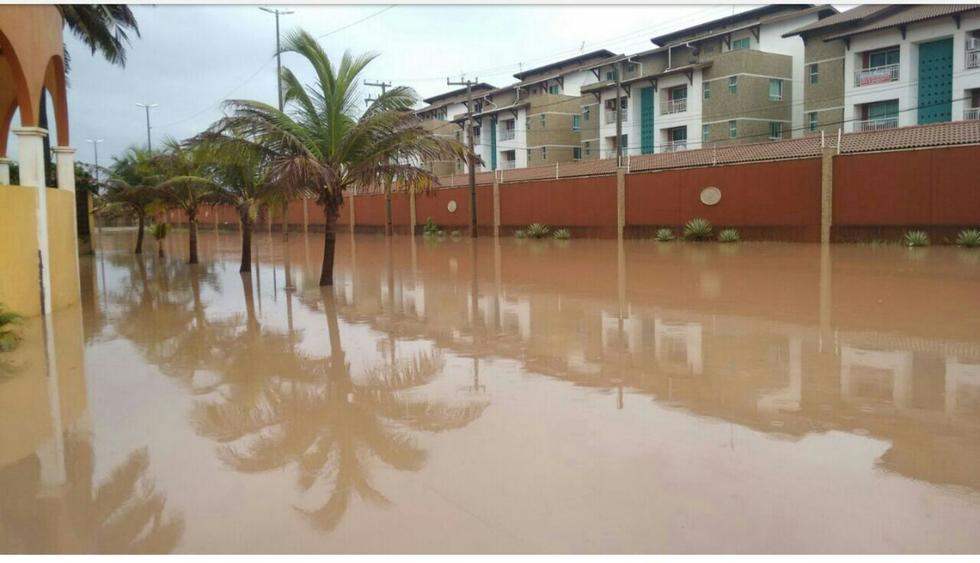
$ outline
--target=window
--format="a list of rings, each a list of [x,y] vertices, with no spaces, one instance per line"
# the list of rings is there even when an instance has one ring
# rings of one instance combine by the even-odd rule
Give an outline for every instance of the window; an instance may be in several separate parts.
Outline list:
[[[616,79],[616,70],[606,71],[606,80],[609,81],[615,81]]]
[[[769,122],[769,138],[774,140],[782,138],[782,122]]]
[[[769,99],[773,101],[781,101],[783,98],[783,81],[779,79],[769,79]]]
[[[557,95],[560,93],[560,89],[559,85],[552,85],[548,87],[548,93],[550,94]]]
[[[590,120],[591,108],[587,107],[583,109],[583,118],[586,122]]]
[[[575,131],[579,131],[581,128],[581,116],[577,115],[573,115],[572,118],[572,130]]]
[[[479,137],[481,133],[481,131],[480,126],[477,125],[473,127],[473,133],[474,137]]]
[[[702,125],[702,142],[706,142],[709,140],[710,134],[710,125]]]
[[[531,149],[526,149],[526,154],[528,162],[529,161],[531,160]]]
[[[812,63],[814,64],[809,65],[809,80],[810,84],[814,84],[818,83],[819,77],[819,69],[817,63]]]
[[[898,109],[898,100],[890,100],[887,101],[871,103],[863,105],[863,117],[867,120],[894,120],[897,127]]]
[[[729,132],[729,138],[737,138],[737,120],[731,120],[728,122]]]
[[[587,141],[583,143],[584,149],[584,153],[587,157],[591,155],[591,141]]]
[[[710,98],[710,82],[704,82],[703,85],[703,98],[706,99],[706,100]]]
[[[687,140],[687,126],[681,126],[673,128],[667,130],[669,142],[674,143],[678,143],[683,142]]]
[[[541,147],[541,157],[543,160],[547,159],[547,147]]]
[[[637,69],[637,65],[634,63],[628,63],[626,66],[626,72],[635,72]]]
[[[582,149],[579,147],[573,147],[573,160],[581,160],[582,156]]]
[[[541,114],[540,117],[540,124],[542,128],[545,128],[546,126],[546,116],[545,114]]]
[[[730,94],[737,94],[737,76],[730,76],[728,83],[728,87]]]
[[[864,69],[872,68],[896,64],[900,63],[900,51],[898,46],[865,53],[863,57]]]
[[[680,85],[682,86],[673,87],[668,90],[668,100],[679,100],[687,98],[687,85]]]
[[[814,132],[817,130],[818,123],[817,112],[810,112],[808,117],[809,123],[808,122],[809,131]]]
[[[747,37],[732,41],[731,46],[731,50],[735,50],[748,49],[750,48],[750,39]]]

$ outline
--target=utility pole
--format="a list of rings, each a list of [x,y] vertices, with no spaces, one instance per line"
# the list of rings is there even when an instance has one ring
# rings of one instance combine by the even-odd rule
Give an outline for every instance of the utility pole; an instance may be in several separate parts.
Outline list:
[[[470,195],[470,235],[473,239],[477,237],[477,219],[475,177],[475,155],[473,129],[473,113],[472,86],[477,84],[478,79],[472,80],[462,80],[462,76],[460,81],[452,82],[447,77],[447,85],[452,86],[466,86],[467,92],[467,111],[466,128],[468,141],[469,153],[467,156],[468,164],[469,187]]]
[[[99,175],[98,152],[98,143],[102,143],[104,139],[86,139],[86,142],[92,143],[94,151],[95,175],[95,180],[97,186],[100,180]]]
[[[279,19],[280,15],[288,15],[294,13],[291,11],[258,7],[261,10],[275,15],[276,25],[276,48],[277,70],[277,82],[278,104],[278,108],[280,112],[284,109],[282,84],[281,79],[281,59],[280,30]]]
[[[385,235],[389,237],[393,235],[392,212],[392,180],[390,175],[385,175],[384,179],[385,211]],[[370,82],[365,79],[364,84],[366,86],[377,87],[381,88],[382,96],[386,94],[387,88],[393,84],[385,81],[377,82]],[[369,96],[365,100],[366,106],[378,99]]]
[[[146,113],[146,120],[147,142],[148,152],[152,153],[151,137],[150,114],[150,109],[158,106],[160,104],[152,103],[136,103],[136,106],[144,108]]]
[[[622,136],[622,117],[621,113],[622,109],[621,95],[622,79],[622,63],[621,61],[616,64],[616,81],[617,85],[616,92],[617,94],[615,103],[616,105],[616,136],[617,158],[617,167],[622,166],[623,157]]]

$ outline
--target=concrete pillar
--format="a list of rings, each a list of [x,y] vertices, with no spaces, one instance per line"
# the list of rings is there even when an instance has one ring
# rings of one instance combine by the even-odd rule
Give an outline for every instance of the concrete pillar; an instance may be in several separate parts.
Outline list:
[[[496,175],[495,174],[492,188],[493,198],[493,229],[494,237],[499,237],[500,232],[501,218],[500,195],[500,186]]]
[[[416,232],[417,219],[416,214],[416,193],[414,189],[409,190],[409,204],[410,208],[409,219],[409,227],[410,233],[413,237]]]
[[[20,186],[32,186],[38,188],[38,193],[36,210],[37,230],[37,239],[40,257],[42,313],[51,314],[51,291],[49,253],[47,211],[47,193],[45,185],[44,149],[43,140],[47,133],[46,129],[35,127],[22,127],[12,129],[17,139],[20,182]]]
[[[616,189],[617,205],[617,237],[622,238],[624,233],[624,229],[626,221],[625,177],[625,169],[619,166],[616,173]]]
[[[833,221],[833,159],[836,149],[831,147],[824,147],[822,151],[821,184],[821,243],[826,244],[830,242],[831,229]]]
[[[350,231],[353,235],[355,228],[355,197],[353,193],[351,193],[349,199],[348,198],[350,209],[350,221],[349,219],[350,227]]]
[[[309,220],[309,199],[304,197],[303,200],[303,232],[306,233],[308,232]]]
[[[11,183],[10,176],[10,165],[13,161],[9,159],[5,158],[0,158],[0,185],[8,185]]]
[[[55,154],[56,166],[56,173],[58,189],[69,191],[74,193],[76,191],[75,180],[75,168],[74,170],[76,148],[71,147],[61,146],[57,146],[52,148]]]

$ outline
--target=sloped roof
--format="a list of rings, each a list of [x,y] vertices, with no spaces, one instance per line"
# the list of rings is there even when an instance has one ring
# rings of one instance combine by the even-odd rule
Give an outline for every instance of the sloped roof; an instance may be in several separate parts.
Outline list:
[[[461,88],[426,98],[421,101],[431,106],[418,111],[423,111],[444,105],[437,102],[447,101],[451,98],[461,96],[465,96],[466,92],[466,87]],[[488,90],[492,90],[497,88],[489,84],[481,82],[472,86],[473,92]]]
[[[784,34],[783,37],[790,37],[796,35],[805,34],[816,31],[826,31],[833,27],[859,23],[861,19],[881,11],[894,7],[893,5],[873,5],[860,5],[846,11],[821,19],[798,28]]]
[[[592,59],[613,57],[616,54],[606,49],[601,49],[558,61],[534,68],[522,71],[512,75],[519,80],[525,80],[529,75],[537,74],[554,69],[569,65],[580,65]]]
[[[749,10],[658,36],[649,40],[656,45],[664,46],[683,41],[692,41],[701,39],[721,33],[725,33],[760,23],[769,16],[779,15],[785,12],[794,10],[800,12],[817,8],[812,4],[772,4]]]
[[[827,36],[824,40],[831,40],[908,24],[940,17],[948,16],[980,8],[980,4],[966,5],[929,4],[925,5],[897,6],[895,10],[879,11],[864,19],[871,21],[864,22],[857,27],[848,29],[841,32]]]

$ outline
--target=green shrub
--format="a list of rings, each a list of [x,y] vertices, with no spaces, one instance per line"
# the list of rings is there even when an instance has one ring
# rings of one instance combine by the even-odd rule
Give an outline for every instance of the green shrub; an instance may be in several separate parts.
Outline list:
[[[550,233],[550,227],[544,224],[538,223],[533,223],[526,227],[525,232],[528,238],[533,238],[538,239],[543,238]]]
[[[669,228],[661,228],[656,231],[655,236],[655,240],[662,242],[666,242],[674,240],[675,236],[673,230]]]
[[[168,231],[168,225],[165,223],[157,223],[150,226],[149,231],[150,234],[155,240],[160,241],[166,238]]]
[[[558,228],[553,233],[553,238],[560,240],[567,240],[571,238],[571,233],[569,229],[563,228]]]
[[[904,244],[910,247],[916,247],[927,246],[931,243],[928,235],[925,231],[917,230],[910,230],[905,233],[903,238]]]
[[[8,351],[14,348],[19,338],[18,334],[12,330],[13,325],[17,324],[23,319],[19,314],[9,311],[0,306],[0,352]]]
[[[733,228],[726,228],[719,232],[718,241],[724,243],[732,243],[741,241],[740,234],[738,230]]]
[[[423,235],[429,237],[437,236],[441,236],[445,233],[436,225],[431,217],[428,217],[423,227]]]
[[[708,220],[701,218],[696,218],[687,222],[684,227],[684,234],[685,238],[697,240],[704,240],[710,238],[712,234],[713,228],[711,224]]]
[[[519,239],[523,239],[527,238],[527,233],[522,229],[516,229],[513,234],[515,238]]]
[[[965,229],[958,234],[956,241],[957,245],[965,247],[976,247],[980,246],[980,229]]]

